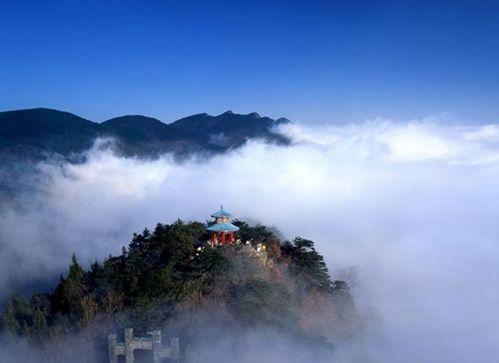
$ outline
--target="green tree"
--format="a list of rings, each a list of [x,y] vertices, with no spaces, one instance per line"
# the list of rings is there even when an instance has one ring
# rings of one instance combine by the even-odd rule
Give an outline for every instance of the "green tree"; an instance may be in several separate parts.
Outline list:
[[[83,298],[86,292],[86,273],[78,262],[76,256],[73,255],[68,275],[65,279],[61,277],[61,280],[56,290],[54,297],[54,305],[56,312],[69,316],[71,320],[78,321],[83,317]]]
[[[2,330],[7,336],[14,337],[18,335],[23,335],[28,333],[33,320],[33,311],[28,300],[21,296],[14,293],[10,298],[6,306],[2,315]]]
[[[322,255],[317,252],[314,246],[314,242],[303,238],[298,237],[293,240],[293,243],[287,242],[282,246],[282,253],[291,260],[291,271],[303,281],[305,287],[311,287],[330,292],[333,290],[333,284],[329,275],[327,266]]]
[[[256,280],[249,280],[241,284],[233,285],[230,289],[229,305],[235,317],[244,324],[277,326],[282,328],[291,326],[298,320],[298,302],[287,288],[283,285],[258,279]]]
[[[240,228],[238,233],[242,241],[251,241],[252,244],[255,245],[258,243],[266,243],[277,239],[276,232],[263,225],[249,226],[248,223],[241,221],[234,221],[234,224]]]

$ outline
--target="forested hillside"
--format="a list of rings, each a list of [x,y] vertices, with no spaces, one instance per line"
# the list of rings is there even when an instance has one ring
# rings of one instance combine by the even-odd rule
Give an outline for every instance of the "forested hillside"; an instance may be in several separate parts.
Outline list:
[[[314,353],[326,357],[334,353],[334,344],[336,340],[354,333],[359,323],[348,287],[345,282],[331,279],[322,256],[316,251],[313,241],[297,238],[290,242],[281,240],[266,226],[249,226],[243,222],[235,222],[240,228],[241,245],[212,248],[207,245],[206,225],[202,223],[178,221],[170,225],[158,224],[153,231],[146,230],[136,235],[119,256],[110,256],[101,262],[97,261],[86,270],[74,256],[70,266],[51,293],[38,293],[29,298],[13,295],[1,315],[1,329],[3,338],[16,352],[35,357],[39,360],[84,362],[105,361],[107,334],[132,326],[140,336],[152,328],[162,329],[167,336],[180,336],[182,355],[188,362],[197,346],[219,339],[218,332],[224,334],[239,334],[250,329],[269,329],[283,335],[299,344],[314,345]]]

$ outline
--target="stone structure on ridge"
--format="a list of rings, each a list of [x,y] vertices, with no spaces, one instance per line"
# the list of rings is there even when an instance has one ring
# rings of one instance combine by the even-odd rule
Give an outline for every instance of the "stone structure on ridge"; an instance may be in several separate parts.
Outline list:
[[[108,343],[109,363],[118,363],[119,356],[125,356],[125,363],[134,363],[135,361],[134,350],[148,350],[153,352],[153,363],[159,363],[166,359],[170,362],[179,362],[179,338],[172,338],[169,347],[162,347],[162,337],[161,330],[154,330],[148,333],[152,337],[134,337],[133,331],[132,327],[124,330],[124,342],[122,343],[117,341],[117,334],[112,334],[108,335]]]

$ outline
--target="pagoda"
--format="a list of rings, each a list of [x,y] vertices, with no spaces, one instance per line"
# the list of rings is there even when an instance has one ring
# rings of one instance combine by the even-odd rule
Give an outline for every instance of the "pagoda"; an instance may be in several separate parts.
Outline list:
[[[233,245],[235,242],[234,233],[239,231],[239,227],[238,227],[231,223],[232,214],[222,208],[224,207],[221,205],[219,210],[211,215],[215,219],[214,223],[207,228],[208,231],[213,233],[210,242],[212,246],[222,245],[221,246],[229,245]]]

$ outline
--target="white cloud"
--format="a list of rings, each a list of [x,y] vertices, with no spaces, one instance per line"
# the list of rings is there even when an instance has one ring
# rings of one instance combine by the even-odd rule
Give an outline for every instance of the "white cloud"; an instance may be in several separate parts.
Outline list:
[[[496,307],[499,302],[499,226],[499,146],[496,125],[478,126],[443,126],[430,121],[401,124],[381,119],[363,124],[307,128],[297,125],[285,126],[282,131],[294,139],[292,147],[279,147],[253,142],[227,154],[207,160],[193,159],[180,164],[167,157],[152,161],[119,158],[108,151],[90,151],[88,162],[81,165],[42,165],[41,169],[48,176],[39,195],[20,210],[4,207],[0,219],[0,240],[7,244],[0,258],[2,265],[10,267],[14,256],[24,262],[3,276],[27,279],[39,274],[34,271],[58,272],[68,265],[70,253],[75,252],[87,262],[119,251],[135,231],[159,222],[171,222],[177,218],[205,220],[220,203],[240,217],[276,226],[288,237],[300,235],[314,239],[335,272],[354,265],[359,273],[355,294],[361,310],[376,314],[360,347],[339,350],[351,362],[353,352],[362,352],[361,362],[465,362],[488,361],[499,354],[497,324],[499,317]]]

